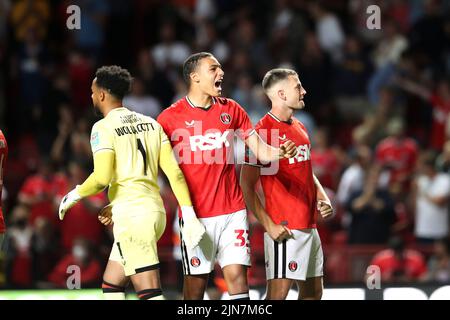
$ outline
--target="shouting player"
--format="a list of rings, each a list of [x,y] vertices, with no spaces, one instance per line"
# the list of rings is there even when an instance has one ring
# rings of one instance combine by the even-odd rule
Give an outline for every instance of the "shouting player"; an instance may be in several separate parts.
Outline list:
[[[320,239],[316,227],[316,213],[318,209],[324,219],[333,213],[330,201],[320,183],[313,173],[310,157],[311,144],[304,125],[293,117],[293,113],[304,108],[304,97],[306,93],[295,71],[287,69],[273,69],[266,74],[262,83],[265,92],[273,104],[270,112],[259,121],[254,129],[262,136],[266,136],[268,144],[275,144],[280,140],[291,139],[299,149],[296,157],[280,160],[279,169],[276,174],[263,175],[263,164],[256,162],[252,163],[246,156],[246,162],[241,171],[241,184],[247,206],[256,216],[266,230],[264,236],[266,271],[268,282],[267,299],[285,300],[294,280],[299,288],[299,299],[322,299],[323,256]],[[265,208],[255,191],[255,186],[260,178],[265,198]]]
[[[130,279],[140,299],[162,299],[159,271],[159,262],[157,254],[157,241],[163,233],[166,223],[165,211],[157,183],[158,167],[159,165],[168,178],[184,215],[196,219],[185,180],[173,154],[171,145],[160,125],[152,118],[133,112],[122,106],[122,99],[130,89],[131,77],[128,71],[117,66],[106,66],[97,70],[95,78],[92,83],[92,99],[94,107],[105,117],[94,124],[91,135],[91,144],[94,161],[94,171],[83,184],[79,185],[62,199],[59,211],[60,219],[64,218],[66,211],[82,198],[99,193],[109,185],[108,197],[111,203],[99,218],[102,223],[107,224],[113,223],[114,244],[103,278],[103,290],[106,299],[125,299],[124,291]],[[197,233],[200,241],[203,226],[196,220],[201,228]],[[112,215],[112,220],[107,216],[108,208]]]
[[[8,153],[8,148],[6,140],[2,131],[0,129],[0,250],[1,250],[5,232],[6,232],[6,226],[5,226],[1,203],[3,186],[3,171],[6,160]]]
[[[217,261],[222,269],[230,299],[235,300],[240,299],[249,300],[249,292],[247,278],[247,268],[250,264],[247,215],[242,193],[235,172],[233,145],[235,135],[242,139],[262,161],[271,161],[286,157],[292,157],[297,150],[290,140],[277,148],[265,144],[255,132],[245,110],[233,100],[220,97],[222,91],[221,87],[224,75],[221,65],[211,53],[201,52],[188,57],[183,66],[183,76],[189,88],[187,96],[181,99],[162,112],[157,120],[161,124],[171,141],[190,190],[193,203],[197,216],[206,227],[206,234],[196,248],[189,248],[184,241],[189,232],[184,228],[186,224],[183,212],[180,218],[181,227],[184,279],[183,299],[203,299],[208,277]]]

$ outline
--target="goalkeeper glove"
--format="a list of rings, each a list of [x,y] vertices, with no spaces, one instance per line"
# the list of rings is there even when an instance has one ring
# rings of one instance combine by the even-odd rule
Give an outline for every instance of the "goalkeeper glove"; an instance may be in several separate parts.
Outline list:
[[[183,226],[181,229],[182,236],[184,241],[186,245],[189,249],[194,249],[199,243],[206,231],[204,226],[199,220],[196,215],[192,206],[181,206],[182,215],[183,221]]]
[[[74,189],[64,196],[60,204],[59,209],[59,216],[60,220],[63,220],[65,215],[67,211],[77,203],[81,198],[77,190],[79,186],[78,184]]]

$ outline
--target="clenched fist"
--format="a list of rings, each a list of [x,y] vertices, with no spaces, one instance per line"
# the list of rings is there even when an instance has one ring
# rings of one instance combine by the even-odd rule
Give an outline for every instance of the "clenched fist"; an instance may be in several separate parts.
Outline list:
[[[333,213],[333,208],[330,202],[322,200],[318,200],[317,204],[317,208],[319,211],[323,219],[330,217]]]
[[[101,223],[106,226],[112,225],[113,224],[112,215],[112,208],[111,204],[110,204],[106,206],[102,208],[102,209],[98,215],[98,218]]]
[[[297,155],[297,149],[295,144],[291,140],[287,140],[287,141],[280,145],[280,158],[291,158]]]

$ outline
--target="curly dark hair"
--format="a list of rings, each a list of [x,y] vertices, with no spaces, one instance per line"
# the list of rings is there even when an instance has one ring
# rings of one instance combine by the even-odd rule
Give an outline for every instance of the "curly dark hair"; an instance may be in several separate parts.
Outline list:
[[[95,76],[96,76],[96,84],[97,86],[107,90],[110,94],[117,98],[117,99],[122,100],[125,95],[130,91],[131,86],[132,78],[128,70],[116,65],[109,66],[103,66],[97,69]]]

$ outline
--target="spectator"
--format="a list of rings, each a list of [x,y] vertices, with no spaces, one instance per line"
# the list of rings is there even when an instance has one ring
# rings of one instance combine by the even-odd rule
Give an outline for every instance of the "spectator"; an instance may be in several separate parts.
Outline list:
[[[60,252],[59,240],[56,235],[54,226],[44,217],[40,217],[36,219],[35,226],[31,240],[30,248],[32,273],[32,281],[35,286],[40,287],[41,282],[46,280],[48,275],[56,264],[59,258]]]
[[[448,237],[444,239],[439,240],[434,243],[434,250],[433,254],[429,260],[427,268],[427,272],[422,278],[423,281],[445,283],[447,284],[450,283],[450,240]]]
[[[60,225],[57,217],[56,208],[54,207],[53,200],[60,190],[65,188],[65,182],[62,176],[54,172],[53,164],[47,159],[43,159],[36,174],[27,178],[23,184],[18,195],[19,203],[28,207],[30,211],[28,222],[33,227],[38,217],[46,217],[56,228]]]
[[[103,206],[106,205],[107,200],[104,192],[84,199],[75,205],[71,210],[71,214],[66,216],[62,222],[59,221],[61,233],[61,243],[63,248],[66,252],[70,251],[73,246],[76,239],[81,237],[89,241],[97,247],[101,246],[104,235],[104,227],[98,220],[97,216]],[[87,177],[87,172],[81,163],[72,160],[69,164],[69,175],[64,188],[59,189],[54,198],[55,205],[59,205],[61,198],[77,185],[82,183]]]
[[[197,33],[197,39],[196,41],[197,51],[204,51],[211,52],[218,60],[224,63],[229,59],[230,49],[227,43],[218,37],[217,30],[214,24],[210,22],[205,22],[200,24],[199,29]]]
[[[446,42],[444,26],[444,18],[442,12],[442,2],[438,0],[426,0],[424,3],[425,14],[414,24],[409,35],[412,48],[425,54],[430,64],[434,66],[434,68],[438,68],[439,63],[441,62],[442,54],[445,48],[447,42]]]
[[[175,84],[177,77],[174,77],[173,74],[165,72],[156,68],[154,59],[148,49],[144,49],[138,52],[136,66],[133,75],[143,81],[145,89],[145,92],[157,98],[164,107],[168,107],[173,102],[172,99],[175,92]]]
[[[440,79],[437,84],[435,92],[433,92],[425,87],[408,79],[400,78],[396,82],[400,87],[412,94],[419,96],[430,104],[433,109],[432,114],[432,124],[430,140],[430,144],[429,146],[437,151],[441,151],[446,140],[446,128],[447,122],[450,116],[450,79]]]
[[[342,61],[336,66],[336,77],[334,81],[336,94],[340,96],[362,96],[365,94],[367,82],[372,68],[370,61],[366,56],[363,50],[363,45],[357,37],[353,36],[348,36],[345,42]]]
[[[263,39],[259,38],[254,22],[247,18],[242,18],[236,25],[233,31],[232,36],[232,44],[234,49],[233,54],[231,58],[236,55],[235,51],[244,53],[252,59],[249,62],[249,68],[252,68],[256,66],[262,66],[267,65],[268,58],[267,55],[267,46]],[[236,71],[240,72],[246,70],[241,70],[233,65]]]
[[[412,139],[405,136],[405,126],[403,120],[399,118],[394,118],[389,121],[387,128],[388,137],[379,142],[376,148],[376,162],[390,173],[389,184],[391,189],[401,190],[403,192],[408,192],[410,188],[411,178],[414,171],[418,155],[418,148],[416,142]]]
[[[363,189],[363,183],[365,180],[365,172],[367,172],[371,164],[372,160],[372,151],[368,146],[362,145],[356,147],[353,153],[353,159],[352,163],[343,173],[340,180],[339,185],[337,189],[336,199],[339,205],[342,207],[348,202],[350,195]]]
[[[134,111],[156,119],[161,111],[161,106],[159,101],[154,97],[148,94],[145,90],[143,81],[139,78],[134,77],[130,94],[124,97],[123,104],[126,107]]]
[[[345,40],[345,36],[339,20],[334,14],[325,9],[326,8],[317,1],[309,3],[309,11],[316,21],[316,32],[321,49],[327,52],[332,58],[334,62],[339,62],[342,58],[342,52]]]
[[[91,81],[94,70],[93,71],[92,61],[85,55],[78,51],[72,51],[67,60],[67,66],[70,83],[70,100],[75,107],[71,111],[78,117],[79,117],[85,114],[87,110],[91,111],[91,102],[90,98],[91,90]]]
[[[5,269],[6,269],[7,281],[8,286],[12,288],[30,288],[32,285],[32,269],[30,252],[33,229],[28,223],[30,213],[27,207],[22,205],[17,205],[12,211],[12,215],[9,224],[5,246],[7,255]]]
[[[257,91],[254,87],[253,82],[249,74],[243,73],[245,74],[238,75],[237,80],[236,86],[232,92],[231,97],[244,107],[249,114],[256,112],[261,115],[267,107],[263,104],[261,104],[261,100],[259,100],[257,95]]]
[[[427,271],[424,256],[419,251],[405,248],[403,240],[401,238],[395,237],[390,239],[389,244],[389,249],[383,250],[375,255],[369,265],[375,265],[379,267],[381,272],[381,281],[385,283],[406,283],[419,280]]]
[[[331,88],[329,80],[332,69],[332,65],[329,56],[320,47],[317,37],[314,33],[310,32],[305,34],[305,45],[304,50],[302,50],[297,58],[297,69],[302,78],[303,83],[308,85],[308,97],[306,98],[309,105],[318,106],[322,106],[328,99],[331,95]],[[313,107],[311,111],[315,117],[320,110],[317,110]]]
[[[80,268],[79,274],[81,277],[80,282],[81,288],[95,288],[99,287],[102,279],[102,268],[100,264],[93,255],[91,244],[86,240],[82,238],[78,238],[74,243],[72,248],[72,252],[63,257],[58,263],[48,277],[48,281],[55,287],[60,288],[67,288],[67,281],[70,274],[67,273],[69,269],[68,268],[72,266],[76,266]]]
[[[76,123],[74,123],[70,109],[67,105],[62,105],[59,111],[60,117],[58,128],[58,135],[54,141],[51,150],[51,157],[53,162],[60,165],[66,163],[70,160],[74,160],[79,162],[86,166],[92,165],[90,157],[91,153],[90,142],[90,134],[87,119],[83,118],[79,119]]]
[[[17,66],[20,84],[20,100],[22,105],[22,109],[31,114],[32,118],[35,122],[38,122],[42,116],[42,110],[41,103],[43,103],[44,94],[47,89],[46,67],[49,58],[47,50],[43,43],[38,37],[36,30],[30,28],[24,35],[23,41],[18,52],[17,59]]]
[[[449,222],[450,184],[450,175],[443,173],[439,173],[436,169],[436,153],[428,151],[421,155],[419,162],[418,175],[414,185],[414,194],[413,198],[415,202],[415,235],[419,243],[426,244],[430,244],[447,236],[449,232]]]
[[[366,173],[362,190],[357,191],[351,194],[345,208],[351,216],[351,223],[349,227],[349,235],[348,242],[351,244],[384,244],[389,240],[391,228],[395,220],[394,202],[389,193],[385,190],[378,187],[380,170],[377,166],[373,166]]]
[[[380,88],[390,82],[396,70],[395,68],[402,54],[408,46],[408,42],[405,36],[400,33],[397,25],[394,20],[389,20],[384,23],[382,38],[373,52],[373,60],[375,67],[375,71],[370,80],[369,79],[368,90],[369,101],[374,105],[378,104]]]
[[[151,51],[156,67],[160,70],[165,70],[172,67],[180,67],[183,63],[185,59],[189,56],[191,52],[188,46],[182,42],[175,39],[176,33],[173,23],[165,22],[160,28],[160,41]]]
[[[105,26],[108,18],[110,7],[108,1],[102,0],[77,0],[72,3],[78,5],[82,13],[80,23],[82,27],[78,30],[74,30],[76,47],[87,54],[96,61],[101,57],[102,49],[105,38]]]
[[[50,18],[50,5],[48,0],[18,0],[14,2],[11,11],[11,21],[14,29],[14,33],[17,41],[24,41],[27,36],[27,33],[31,30],[35,30],[37,38],[41,40],[45,38],[47,34],[48,23]]]
[[[438,157],[436,161],[437,170],[440,172],[450,174],[450,140],[446,140],[448,141],[444,144],[443,151]]]
[[[313,140],[313,147],[311,151],[311,159],[314,173],[323,186],[332,190],[336,190],[337,186],[337,180],[341,172],[342,166],[337,156],[335,148],[330,146],[329,145],[328,131],[323,127],[318,129],[312,134]]]

